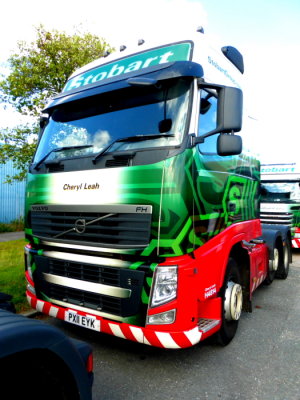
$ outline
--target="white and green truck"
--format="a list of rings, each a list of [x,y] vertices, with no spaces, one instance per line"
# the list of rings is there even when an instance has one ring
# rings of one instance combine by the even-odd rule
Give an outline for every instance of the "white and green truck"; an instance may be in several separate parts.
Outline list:
[[[290,232],[287,226],[262,226],[259,217],[260,164],[250,147],[255,133],[246,109],[242,90],[244,66],[242,54],[232,46],[212,47],[201,33],[152,44],[140,41],[135,49],[121,47],[120,51],[95,61],[72,74],[62,92],[49,102],[43,113],[38,146],[28,172],[25,214],[25,231],[28,242],[25,249],[27,296],[30,305],[43,313],[83,327],[152,346],[177,349],[192,346],[213,334],[221,345],[228,344],[235,334],[242,311],[251,312],[252,294],[263,281],[271,283],[274,278],[287,279],[289,266]]]
[[[282,164],[261,164],[261,195],[260,216],[262,223],[271,224],[281,224],[290,226],[292,235],[292,248],[300,248],[300,170],[296,163],[284,163]]]

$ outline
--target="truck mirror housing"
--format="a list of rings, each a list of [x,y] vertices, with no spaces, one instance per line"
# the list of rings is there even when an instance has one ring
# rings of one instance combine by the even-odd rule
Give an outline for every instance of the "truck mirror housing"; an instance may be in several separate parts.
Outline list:
[[[237,132],[241,130],[242,126],[243,102],[243,94],[241,90],[237,88],[233,87],[222,87],[219,91],[218,105],[217,114],[217,126],[216,130],[221,133],[232,132]]]
[[[235,155],[241,154],[242,150],[242,140],[241,136],[237,135],[227,134],[220,134],[217,141],[217,149],[218,155],[222,156],[226,156]]]
[[[218,94],[217,119],[217,126],[214,130],[210,131],[199,137],[193,137],[192,141],[192,145],[203,143],[205,138],[218,133],[224,134],[225,133],[231,133],[240,131],[242,127],[243,103],[243,95],[242,90],[238,88],[218,85],[206,83],[201,81],[198,85],[203,88],[216,90]],[[229,138],[228,139],[224,138],[220,139],[220,151],[219,156],[223,153],[230,152],[226,155],[240,154],[241,150],[237,152],[242,143],[240,136],[239,139]],[[231,154],[230,147],[235,152]]]

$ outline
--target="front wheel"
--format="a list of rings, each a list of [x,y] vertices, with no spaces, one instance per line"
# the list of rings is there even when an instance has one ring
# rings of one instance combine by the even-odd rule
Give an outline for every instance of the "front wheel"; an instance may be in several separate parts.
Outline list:
[[[222,304],[222,324],[220,330],[216,334],[216,339],[217,343],[223,346],[227,345],[233,338],[237,330],[239,320],[242,312],[243,296],[241,281],[239,270],[235,261],[233,258],[229,258],[224,282],[223,286],[221,290]]]

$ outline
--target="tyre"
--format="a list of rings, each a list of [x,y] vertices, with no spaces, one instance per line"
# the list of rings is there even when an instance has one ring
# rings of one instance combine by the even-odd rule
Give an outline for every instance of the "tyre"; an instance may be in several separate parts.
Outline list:
[[[285,246],[283,246],[283,249],[280,260],[279,261],[279,265],[275,275],[276,277],[277,278],[282,279],[286,279],[288,275],[289,271],[290,255],[290,246],[288,242],[287,242]]]
[[[233,258],[229,258],[227,266],[226,273],[223,286],[220,293],[222,298],[222,324],[220,330],[216,334],[215,338],[217,343],[223,346],[227,345],[233,338],[237,330],[238,324],[242,311],[243,295],[241,283],[240,273],[236,262]]]
[[[280,251],[277,244],[276,244],[273,249],[273,256],[272,260],[270,257],[269,261],[269,265],[268,268],[267,275],[264,281],[264,284],[269,285],[272,283],[278,270],[280,263]]]

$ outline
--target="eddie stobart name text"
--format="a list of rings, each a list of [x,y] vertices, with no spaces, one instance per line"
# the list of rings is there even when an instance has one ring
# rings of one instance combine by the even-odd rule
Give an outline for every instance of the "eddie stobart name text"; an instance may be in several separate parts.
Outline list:
[[[90,184],[84,183],[83,183],[76,185],[71,185],[67,183],[63,185],[63,190],[66,191],[73,191],[90,190],[96,190],[100,189],[100,187],[99,183]]]

